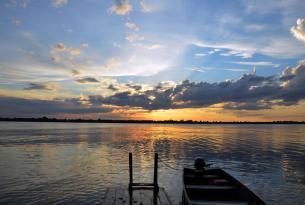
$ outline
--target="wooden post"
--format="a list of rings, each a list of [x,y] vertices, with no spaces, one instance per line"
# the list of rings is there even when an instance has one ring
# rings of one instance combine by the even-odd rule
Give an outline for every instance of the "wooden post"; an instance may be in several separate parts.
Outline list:
[[[158,153],[155,153],[154,164],[154,177],[153,181],[154,187],[154,191],[158,191],[159,187],[158,186]]]
[[[132,160],[132,153],[129,153],[129,191],[132,191],[133,179],[133,175]]]

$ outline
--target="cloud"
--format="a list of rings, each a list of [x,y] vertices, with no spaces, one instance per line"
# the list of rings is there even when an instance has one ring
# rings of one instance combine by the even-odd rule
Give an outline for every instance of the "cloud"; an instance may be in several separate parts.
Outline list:
[[[235,72],[249,72],[249,70],[242,69],[230,68],[227,68],[222,70],[225,70]]]
[[[204,69],[195,67],[190,67],[192,68],[186,68],[186,70],[188,70],[202,73],[206,72]]]
[[[250,58],[257,53],[269,56],[280,58],[288,58],[300,56],[305,54],[304,47],[302,44],[300,44],[290,37],[277,36],[273,36],[268,38],[262,39],[258,39],[258,41],[244,41],[244,40],[225,42],[211,42],[203,41],[196,39],[186,39],[189,45],[193,45],[204,48],[209,48],[220,49],[223,51],[218,54],[224,56],[236,56],[244,58]]]
[[[114,58],[109,58],[106,62],[103,67],[107,70],[108,70],[110,69],[121,65],[121,63],[118,59]]]
[[[52,5],[55,7],[61,7],[67,4],[68,4],[68,0],[52,0]]]
[[[55,45],[55,48],[58,52],[62,52],[66,50],[66,46],[62,43],[60,42]]]
[[[252,53],[242,52],[241,52],[237,50],[229,50],[229,51],[221,53],[219,54],[222,56],[238,56],[244,58],[250,58],[254,55]]]
[[[211,55],[218,52],[222,51],[222,49],[215,48],[215,49],[209,51],[205,53],[198,53],[194,54],[195,59],[196,58],[200,58],[208,55]]]
[[[263,61],[254,62],[248,61],[235,61],[231,63],[242,65],[246,65],[257,66],[266,66],[279,67],[279,64],[275,64],[271,62]]]
[[[48,90],[53,91],[57,89],[58,87],[57,85],[49,83],[29,83],[28,87],[24,88],[24,90]]]
[[[14,17],[14,19],[13,17],[11,21],[15,26],[19,27],[21,24],[22,23],[21,20],[18,19]]]
[[[139,1],[141,7],[141,11],[147,13],[151,12],[152,11],[152,7],[151,7],[144,2],[144,0],[139,0]]]
[[[26,8],[29,2],[29,0],[18,0],[20,1],[13,0],[9,0],[7,5],[14,6],[18,6],[16,5],[23,7],[21,8]]]
[[[141,41],[145,39],[144,38],[143,36],[140,36],[136,34],[129,34],[126,36],[126,40],[127,40],[132,43],[133,42],[137,41]]]
[[[135,44],[138,46],[145,49],[149,50],[153,50],[158,49],[162,47],[162,45],[158,44],[153,44],[149,45],[143,44]]]
[[[265,25],[257,24],[245,24],[243,27],[244,29],[250,32],[255,32],[264,30],[266,27]]]
[[[98,106],[93,106],[87,105],[83,103],[84,99],[80,98],[74,98],[62,100],[42,100],[30,99],[18,98],[14,97],[0,96],[0,116],[11,117],[26,117],[41,116],[45,116],[59,114],[77,114],[100,113],[107,113],[112,111],[112,109],[108,107]]]
[[[117,88],[112,84],[111,84],[106,88],[113,91],[116,91],[120,89]]]
[[[301,100],[305,98],[305,60],[299,62],[299,64],[295,67],[291,67],[284,70],[280,78],[281,78],[283,91],[284,92],[280,93],[280,98],[283,98],[282,103],[287,105],[296,104]]]
[[[51,58],[52,62],[57,63],[59,63],[61,60],[62,59],[58,56],[52,56]]]
[[[139,27],[134,23],[130,22],[126,22],[125,25],[126,27],[132,30],[139,31]]]
[[[71,71],[72,75],[75,76],[79,76],[80,74],[80,72],[78,70],[74,69],[72,70]]]
[[[81,49],[77,48],[69,48],[68,47],[67,52],[69,52],[70,55],[75,56],[80,56],[81,52]]]
[[[114,42],[112,45],[114,45],[112,46],[116,48],[120,48],[123,47],[119,44]]]
[[[194,55],[196,58],[200,58],[203,57],[207,55],[206,53],[197,53]]]
[[[84,48],[88,47],[89,46],[88,43],[81,43],[81,47]]]
[[[22,7],[25,8],[26,8],[29,2],[29,0],[21,0],[20,2]]]
[[[291,32],[295,38],[305,43],[305,19],[297,19],[297,25],[292,27],[291,30]]]
[[[226,103],[224,104],[223,108],[229,110],[256,110],[267,109],[271,109],[272,107],[273,106],[269,103],[266,103],[263,101],[259,103],[255,102],[249,102],[243,103],[245,102],[239,103],[234,102]]]
[[[109,9],[110,12],[113,13],[117,14],[118,15],[125,15],[129,13],[131,10],[132,12],[132,6],[129,2],[128,0],[115,0],[115,4],[111,7]]]
[[[81,49],[77,48],[70,47],[66,47],[66,45],[64,43],[60,42],[55,45],[55,50],[58,52],[66,52],[71,55],[74,56],[79,56],[81,53]]]
[[[236,42],[237,43],[210,43],[198,40],[190,40],[189,43],[196,46],[200,47],[209,48],[213,48],[214,50],[210,53],[208,54],[212,54],[216,52],[223,51],[220,55],[225,56],[239,56],[243,58],[251,58],[255,52],[256,50],[256,48],[254,46]]]
[[[105,105],[126,106],[148,110],[184,108],[202,108],[212,106],[218,104],[223,104],[224,109],[259,110],[260,109],[269,109],[277,105],[286,106],[295,105],[300,101],[305,99],[305,60],[299,63],[296,67],[286,69],[279,78],[272,76],[259,76],[252,74],[245,74],[239,79],[235,81],[231,80],[217,83],[197,82],[184,81],[179,84],[175,84],[162,90],[159,85],[149,90],[133,92],[129,91],[123,91],[107,97],[98,95],[89,96],[89,100],[92,104],[99,105]]]
[[[90,83],[97,83],[100,81],[93,77],[85,77],[83,78],[76,79],[76,82],[85,84]]]
[[[142,89],[142,86],[140,85],[135,85],[128,83],[124,85],[128,86],[127,87],[132,89],[136,91],[138,91]]]
[[[79,48],[71,47],[66,46],[64,43],[60,42],[55,45],[54,46],[50,53],[51,53],[51,60],[56,63],[60,63],[62,59],[67,59],[71,60],[75,58],[80,56],[82,52],[83,51]],[[87,47],[82,44],[81,45],[82,48]]]

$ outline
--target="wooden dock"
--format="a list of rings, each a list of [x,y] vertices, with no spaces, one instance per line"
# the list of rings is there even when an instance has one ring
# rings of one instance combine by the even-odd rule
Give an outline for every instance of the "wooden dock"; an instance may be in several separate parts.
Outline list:
[[[105,199],[103,205],[172,205],[172,203],[164,189],[165,188],[159,188],[159,191],[154,195],[154,191],[150,189],[135,189],[130,192],[129,191],[127,187],[125,188],[121,187],[117,187],[115,188],[109,188],[106,193],[105,195]]]
[[[107,191],[105,195],[105,199],[103,204],[108,205],[128,205],[126,204],[133,205],[172,205],[170,200],[164,189],[159,187],[158,182],[158,155],[159,154],[155,153],[154,164],[154,175],[152,183],[133,183],[133,166],[132,153],[129,153],[129,183],[128,188],[121,187],[111,188],[107,189]]]

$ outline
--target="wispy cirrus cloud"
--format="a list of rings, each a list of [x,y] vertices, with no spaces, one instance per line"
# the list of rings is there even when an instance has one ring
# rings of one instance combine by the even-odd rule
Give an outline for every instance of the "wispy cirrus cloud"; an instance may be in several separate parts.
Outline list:
[[[275,36],[266,41],[259,41],[247,42],[242,40],[236,41],[218,43],[212,42],[207,42],[199,40],[189,39],[186,41],[191,45],[193,45],[204,48],[208,48],[221,49],[221,52],[219,52],[219,55],[228,57],[235,56],[245,58],[245,59],[250,58],[255,54],[262,54],[267,56],[281,58],[285,59],[286,58],[290,58],[303,55],[305,54],[305,52],[302,45],[301,45],[293,39],[289,37],[281,37]]]
[[[145,49],[149,50],[153,50],[158,49],[162,47],[162,45],[158,44],[135,44],[138,46]]]
[[[196,58],[200,58],[203,57],[207,55],[206,53],[198,53],[194,54],[195,59]]]
[[[115,0],[115,2],[113,6],[109,8],[109,10],[111,13],[115,13],[117,15],[125,15],[131,12],[132,10],[132,6],[129,2],[128,0]]]
[[[199,47],[208,48],[221,49],[222,51],[223,52],[219,54],[221,55],[226,56],[239,56],[245,58],[251,58],[253,54],[254,54],[256,49],[254,46],[243,43],[238,42],[234,43],[210,43],[198,40],[190,40],[189,43],[195,45]],[[224,51],[225,48],[228,51]]]
[[[148,13],[152,11],[152,7],[147,4],[144,0],[139,0],[140,6],[141,6],[141,10],[146,13]]]
[[[279,67],[279,64],[275,64],[271,62],[265,61],[255,61],[257,62],[253,61],[234,61],[231,63],[242,65],[260,66],[268,66],[275,67]]]
[[[189,67],[191,68],[186,68],[186,70],[194,71],[197,72],[204,73],[207,71],[205,69],[196,67]]]

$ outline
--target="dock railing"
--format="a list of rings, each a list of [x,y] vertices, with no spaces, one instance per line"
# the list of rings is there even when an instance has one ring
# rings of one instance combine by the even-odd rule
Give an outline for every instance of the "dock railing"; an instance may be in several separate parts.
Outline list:
[[[133,180],[133,162],[132,153],[129,153],[129,191],[132,192],[132,190],[137,189],[153,189],[155,194],[156,193],[159,191],[158,178],[158,153],[155,153],[154,160],[154,168],[153,183],[134,183]]]

